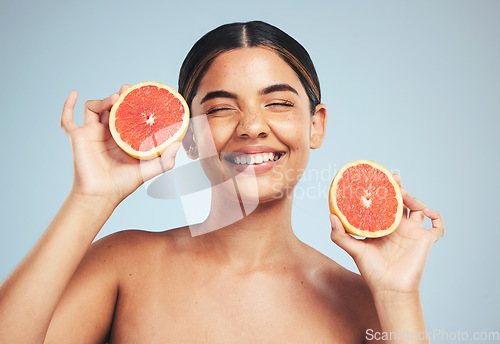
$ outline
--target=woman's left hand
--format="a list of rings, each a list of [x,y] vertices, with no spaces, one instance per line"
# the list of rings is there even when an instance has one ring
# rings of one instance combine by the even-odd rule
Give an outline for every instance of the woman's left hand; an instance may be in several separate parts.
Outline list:
[[[356,239],[346,232],[341,222],[337,216],[331,215],[332,230],[331,237],[332,241],[352,256],[360,272],[370,289],[374,298],[381,296],[409,296],[418,294],[420,282],[430,248],[444,233],[444,225],[440,214],[433,210],[426,208],[425,204],[417,199],[412,197],[405,189],[401,187],[404,206],[403,217],[397,229],[392,233],[384,237],[376,238]],[[432,221],[432,228],[426,230],[423,226],[425,216]],[[395,174],[397,181],[401,185],[401,179]]]

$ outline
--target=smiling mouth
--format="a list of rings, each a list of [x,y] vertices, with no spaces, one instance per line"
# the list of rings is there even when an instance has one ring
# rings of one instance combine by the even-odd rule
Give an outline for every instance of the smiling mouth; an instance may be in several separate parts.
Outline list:
[[[281,157],[285,155],[285,152],[280,152],[270,152],[247,154],[230,154],[224,157],[224,159],[234,164],[239,165],[257,165],[265,163],[269,161],[273,162],[278,161]]]

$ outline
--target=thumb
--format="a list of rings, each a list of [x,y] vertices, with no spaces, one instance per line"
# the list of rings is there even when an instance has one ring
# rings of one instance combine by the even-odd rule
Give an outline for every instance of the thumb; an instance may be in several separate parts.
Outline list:
[[[334,214],[330,214],[330,220],[332,225],[331,240],[341,248],[347,252],[354,260],[358,257],[363,249],[364,241],[359,239],[356,239],[347,233],[342,223],[338,217]]]
[[[174,142],[166,148],[166,150],[162,153],[160,157],[147,161],[141,161],[140,166],[143,181],[146,181],[160,174],[170,170],[174,167],[175,163],[175,157],[177,152],[180,147],[180,142]]]

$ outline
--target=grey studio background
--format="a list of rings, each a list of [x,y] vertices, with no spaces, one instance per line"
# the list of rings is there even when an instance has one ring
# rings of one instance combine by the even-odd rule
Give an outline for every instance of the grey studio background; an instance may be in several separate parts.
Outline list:
[[[2,159],[0,209],[0,280],[4,279],[34,244],[55,214],[71,188],[72,178],[71,151],[69,141],[59,126],[60,113],[65,99],[73,88],[80,92],[74,118],[81,124],[84,100],[102,98],[118,90],[122,84],[151,80],[159,81],[177,88],[177,76],[182,60],[194,42],[206,32],[223,23],[257,19],[270,22],[293,36],[306,47],[315,63],[322,85],[323,101],[329,109],[328,134],[323,147],[311,153],[308,169],[297,187],[293,219],[294,230],[301,239],[349,269],[357,271],[349,256],[331,242],[327,195],[331,180],[338,169],[351,160],[365,158],[377,161],[399,174],[409,192],[443,214],[447,233],[431,250],[421,287],[428,329],[434,336],[433,343],[452,343],[480,332],[482,337],[474,342],[496,342],[482,333],[500,332],[499,223],[496,211],[500,189],[498,180],[500,136],[500,1],[494,1],[251,1],[238,4],[232,1],[77,1],[48,1],[41,2],[1,1],[0,6],[0,98]],[[146,187],[141,187],[120,205],[99,234],[99,238],[118,230],[135,228],[158,231],[185,225],[192,214],[187,215],[179,198],[158,199],[147,196]],[[177,158],[178,167],[190,162],[182,151]],[[207,207],[201,196],[197,207],[201,218]]]

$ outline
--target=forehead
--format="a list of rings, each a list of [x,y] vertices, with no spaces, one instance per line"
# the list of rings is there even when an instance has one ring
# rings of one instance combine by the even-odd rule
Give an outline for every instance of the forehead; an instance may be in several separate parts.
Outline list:
[[[200,83],[197,94],[195,98],[199,98],[203,94],[215,90],[226,90],[234,92],[242,91],[241,92],[264,88],[274,84],[287,83],[299,91],[299,96],[302,92],[305,97],[306,95],[305,91],[295,71],[275,52],[269,49],[260,47],[254,47],[250,48],[240,48],[228,51],[223,53],[216,58],[203,77]]]

